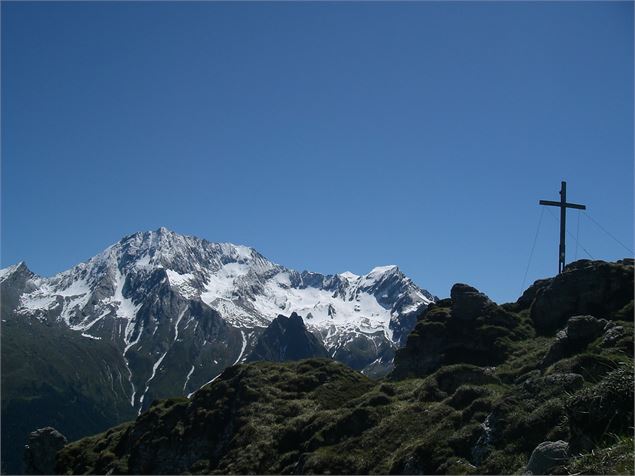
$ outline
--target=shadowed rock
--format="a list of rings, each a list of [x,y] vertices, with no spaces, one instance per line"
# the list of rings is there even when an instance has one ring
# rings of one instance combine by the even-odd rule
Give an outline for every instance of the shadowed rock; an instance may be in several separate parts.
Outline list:
[[[527,466],[527,474],[533,474],[537,475],[548,474],[550,470],[563,465],[567,462],[570,456],[568,443],[559,439],[558,441],[545,441],[537,446],[532,453]]]
[[[480,292],[476,289],[466,284],[458,283],[451,288],[452,312],[456,318],[464,320],[471,320],[483,315],[489,307],[493,305],[492,301],[484,294]]]
[[[292,313],[290,317],[280,315],[272,321],[259,338],[254,349],[245,361],[249,362],[262,360],[275,361],[283,361],[298,360],[306,358],[318,357],[329,358],[328,352],[316,337],[306,329],[302,318],[297,313]]]
[[[52,427],[45,427],[32,432],[29,436],[26,443],[24,456],[25,470],[25,474],[55,474],[55,461],[57,452],[67,443],[66,437]]]

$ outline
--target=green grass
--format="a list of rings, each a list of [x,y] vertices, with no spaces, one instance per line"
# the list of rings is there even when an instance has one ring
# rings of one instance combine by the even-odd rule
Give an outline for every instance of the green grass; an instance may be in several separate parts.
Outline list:
[[[569,474],[597,474],[620,475],[631,475],[635,474],[634,456],[634,441],[632,436],[614,436],[612,444],[595,449],[590,452],[582,454],[574,458],[565,468]]]

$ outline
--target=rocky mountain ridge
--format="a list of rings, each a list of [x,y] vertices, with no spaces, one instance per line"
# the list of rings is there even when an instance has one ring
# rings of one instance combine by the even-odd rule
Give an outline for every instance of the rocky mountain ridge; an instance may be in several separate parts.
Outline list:
[[[278,315],[296,313],[302,317],[308,329],[317,335],[332,356],[360,370],[379,362],[389,365],[394,351],[408,325],[402,322],[434,300],[433,296],[417,287],[394,266],[378,267],[362,277],[347,273],[329,276],[308,272],[297,272],[271,262],[251,248],[225,243],[212,243],[193,237],[183,236],[162,228],[154,232],[139,233],[126,237],[93,258],[51,278],[33,276],[24,263],[0,271],[0,281],[13,280],[17,284],[11,288],[15,316],[62,324],[88,338],[110,341],[120,349],[128,370],[131,405],[140,409],[152,398],[162,395],[160,379],[180,380],[184,392],[190,392],[220,373],[222,369],[245,358],[263,329]],[[178,372],[161,373],[164,369],[179,367]],[[179,354],[177,347],[189,347]],[[183,369],[175,360],[187,364]]]

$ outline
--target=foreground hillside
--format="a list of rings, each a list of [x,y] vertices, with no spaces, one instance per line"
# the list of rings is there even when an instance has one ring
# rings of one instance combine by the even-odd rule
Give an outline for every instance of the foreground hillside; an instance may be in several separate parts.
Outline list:
[[[237,365],[225,370],[217,380],[195,393],[191,400],[180,398],[157,401],[135,420],[66,446],[57,454],[57,470],[62,473],[198,474],[305,473],[503,474],[529,470],[535,474],[550,473],[633,474],[633,261],[613,263],[582,261],[571,264],[562,275],[533,284],[516,303],[499,306],[470,286],[454,285],[450,297],[430,306],[420,317],[404,348],[396,355],[394,372],[384,381],[373,381],[339,363],[324,359],[281,363],[265,362]]]

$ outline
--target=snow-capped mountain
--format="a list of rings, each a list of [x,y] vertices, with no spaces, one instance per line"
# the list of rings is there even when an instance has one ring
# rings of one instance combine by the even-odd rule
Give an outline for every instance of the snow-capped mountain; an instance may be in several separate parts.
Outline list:
[[[156,231],[137,233],[124,238],[88,261],[50,278],[33,275],[23,263],[0,270],[0,281],[7,296],[12,296],[11,317],[17,319],[33,319],[68,328],[87,339],[111,342],[120,352],[127,375],[112,375],[121,383],[132,406],[141,410],[155,398],[192,392],[215,377],[226,367],[244,359],[263,330],[279,315],[300,314],[309,332],[313,332],[332,356],[358,369],[370,372],[389,366],[396,348],[411,328],[416,314],[435,298],[419,288],[395,266],[376,267],[366,275],[358,276],[348,272],[334,275],[295,271],[273,263],[251,248],[227,243],[213,243],[160,228]]]

